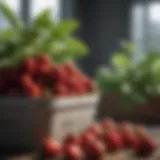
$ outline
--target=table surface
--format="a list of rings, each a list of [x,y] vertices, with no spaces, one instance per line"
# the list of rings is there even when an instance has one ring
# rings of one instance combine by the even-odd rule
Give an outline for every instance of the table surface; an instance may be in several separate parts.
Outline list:
[[[112,154],[108,154],[106,158],[104,156],[103,160],[107,159],[108,160],[160,160],[160,149],[156,151],[151,157],[145,158],[138,158],[133,156],[131,152],[132,151],[124,151]],[[34,157],[37,157],[37,154],[22,154],[24,155],[14,156],[6,156],[5,158],[1,158],[0,156],[0,160],[28,160],[38,160]],[[150,134],[156,141],[160,143],[160,127],[151,127],[148,129]]]

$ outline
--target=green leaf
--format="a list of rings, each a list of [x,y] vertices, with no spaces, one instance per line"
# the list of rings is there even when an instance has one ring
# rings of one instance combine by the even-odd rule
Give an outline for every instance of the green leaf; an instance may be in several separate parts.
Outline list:
[[[120,45],[123,52],[127,54],[133,54],[135,50],[135,48],[133,44],[129,41],[128,41],[125,40],[121,41]]]
[[[51,10],[50,9],[46,9],[43,11],[34,18],[32,23],[32,27],[35,29],[47,29],[53,26],[53,23],[51,19]]]
[[[128,58],[130,57],[128,57],[122,53],[121,52],[117,52],[112,56],[111,61],[112,66],[116,68],[117,69],[124,69],[128,67],[131,63],[131,60]]]
[[[79,23],[77,21],[73,20],[62,20],[56,25],[55,36],[58,38],[63,38],[69,35],[74,33],[79,27]]]
[[[102,69],[98,70],[96,78],[97,78],[98,85],[100,89],[102,92],[103,93],[117,93],[118,90],[119,92],[120,88],[119,81],[116,77],[116,76],[112,70],[105,68],[100,68]]]
[[[14,29],[18,31],[19,30],[20,30],[24,27],[22,22],[12,11],[8,6],[1,2],[0,5],[0,11],[6,19]]]
[[[5,29],[4,29],[0,31],[0,41],[1,43],[4,42],[8,41],[12,39],[14,35],[14,33],[13,29],[9,28]]]

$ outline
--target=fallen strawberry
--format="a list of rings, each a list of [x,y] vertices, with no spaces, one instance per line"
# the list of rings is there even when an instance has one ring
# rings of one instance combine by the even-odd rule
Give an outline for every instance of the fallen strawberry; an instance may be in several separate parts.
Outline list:
[[[105,145],[109,152],[114,152],[119,150],[123,148],[123,143],[120,135],[115,131],[107,131],[104,135],[104,141]]]
[[[79,137],[73,134],[69,134],[65,137],[64,142],[64,144],[77,144],[78,146],[79,142]]]
[[[68,144],[70,145],[65,145],[64,148],[64,155],[65,159],[70,160],[83,160],[83,154],[79,146],[74,144]]]
[[[97,140],[96,141],[92,141],[92,143],[88,144],[88,147],[87,145],[84,151],[88,159],[97,160],[102,159],[106,152],[106,149],[103,143],[101,142],[103,141]]]
[[[50,157],[55,158],[57,157],[61,154],[62,150],[60,144],[53,140],[48,139],[44,141],[43,146],[43,150],[46,157]]]

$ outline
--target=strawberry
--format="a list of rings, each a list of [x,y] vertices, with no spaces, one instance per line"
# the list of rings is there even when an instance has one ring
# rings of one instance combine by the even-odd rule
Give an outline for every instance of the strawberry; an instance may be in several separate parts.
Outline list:
[[[88,131],[92,133],[98,138],[102,138],[103,134],[103,130],[101,126],[102,125],[97,124],[93,124],[93,125],[89,127]]]
[[[78,137],[73,134],[68,134],[64,140],[64,144],[79,144],[79,137]]]
[[[57,82],[64,82],[68,77],[67,76],[69,75],[66,74],[64,69],[62,65],[61,67],[60,65],[54,68],[51,68],[50,73],[50,75],[51,79]]]
[[[152,139],[151,141],[151,138],[145,136],[143,137],[139,137],[139,145],[135,146],[134,150],[137,156],[149,156],[156,150],[157,146],[153,141]]]
[[[94,82],[90,80],[86,80],[85,85],[88,92],[93,92],[95,88],[95,83]]]
[[[35,61],[31,59],[27,58],[29,57],[24,57],[24,58],[21,64],[20,65],[20,69],[22,73],[24,72],[29,73],[33,73],[35,71],[36,65]]]
[[[111,130],[115,129],[115,123],[110,119],[105,119],[107,120],[103,120],[101,123],[101,125],[104,131],[107,130]]]
[[[23,90],[26,96],[33,97],[41,96],[42,93],[40,88],[39,87],[33,80],[31,76],[27,74],[24,75],[20,77],[22,86],[23,88]]]
[[[36,61],[40,64],[50,64],[51,63],[49,58],[48,55],[40,55],[36,57]]]
[[[27,87],[29,87],[33,85],[34,83],[31,76],[29,74],[25,74],[20,77],[20,81],[22,85],[22,86]]]
[[[95,135],[91,132],[89,131],[85,131],[81,136],[80,140],[80,144],[83,149],[84,149],[94,141],[96,140],[96,139]]]
[[[97,141],[93,141],[89,144],[88,145],[87,147],[86,145],[85,151],[84,149],[86,156],[87,154],[87,158],[90,159],[97,160],[102,158],[105,154],[106,149],[105,148],[104,144],[99,140],[95,140]]]
[[[41,92],[40,88],[36,85],[33,85],[29,86],[25,88],[25,92],[26,96],[33,97],[37,97],[42,96],[43,92]]]
[[[120,136],[117,132],[113,131],[109,131],[105,133],[104,136],[104,141],[106,148],[108,148],[109,151],[112,152],[116,151],[120,149],[122,149],[123,145],[122,140]]]
[[[136,135],[132,132],[128,132],[130,131],[126,132],[122,134],[121,135],[123,142],[124,146],[127,148],[133,148],[138,145],[139,141]]]
[[[65,84],[61,83],[57,83],[59,84],[56,84],[55,88],[53,88],[53,93],[58,96],[68,96],[69,94],[68,88],[67,88]]]
[[[81,83],[77,81],[78,82],[71,87],[70,88],[71,92],[78,95],[84,95],[86,93],[86,89],[85,88]]]
[[[36,72],[40,75],[42,76],[46,76],[50,71],[50,68],[51,66],[47,64],[42,64],[44,63],[40,64],[37,64]]]
[[[64,66],[64,69],[67,74],[71,75],[75,75],[77,71],[76,67],[71,63],[66,63],[62,66]]]
[[[62,150],[60,144],[53,140],[48,139],[44,141],[43,145],[43,149],[45,156],[55,158],[59,156],[60,155]]]
[[[64,157],[68,160],[82,160],[83,158],[83,154],[79,146],[74,144],[68,144],[70,145],[65,145],[64,148]]]
[[[124,147],[127,148],[133,148],[138,145],[138,138],[133,129],[132,125],[126,122],[123,122],[119,123],[117,128],[119,133],[120,134],[123,141]]]

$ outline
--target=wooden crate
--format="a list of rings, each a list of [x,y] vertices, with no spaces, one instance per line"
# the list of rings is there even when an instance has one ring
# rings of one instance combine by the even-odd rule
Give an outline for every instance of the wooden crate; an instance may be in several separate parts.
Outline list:
[[[93,94],[91,95],[76,97],[59,98],[51,99],[42,99],[20,98],[0,98],[0,128],[1,126],[0,133],[0,149],[3,153],[6,150],[10,150],[14,152],[18,150],[26,151],[29,150],[35,150],[40,148],[44,139],[50,136],[59,140],[61,140],[68,132],[76,133],[81,131],[94,121],[94,115],[96,110],[96,106],[98,101],[98,94]]]
[[[18,150],[33,150],[39,148],[42,144],[42,140],[47,136],[49,132],[50,112],[50,101],[46,99],[42,99],[20,98],[0,98],[0,149],[2,153],[9,150],[13,152],[15,152]]]
[[[53,100],[51,108],[52,112],[51,127],[50,136],[59,140],[62,140],[65,135],[69,133],[79,133],[84,129],[90,124],[93,123],[95,117],[96,109],[99,98],[98,94],[91,94],[93,95],[81,96],[82,97],[58,98]]]

